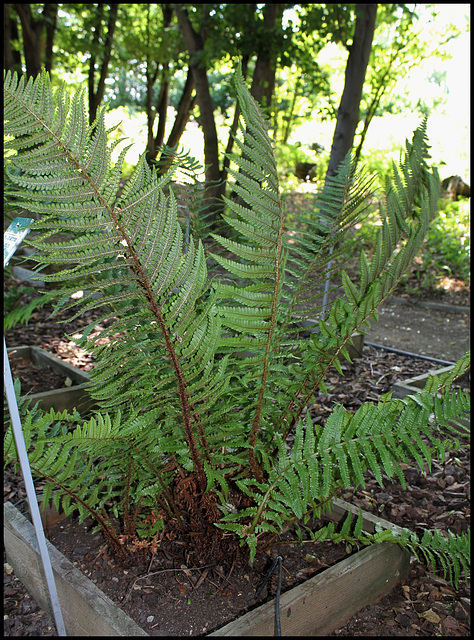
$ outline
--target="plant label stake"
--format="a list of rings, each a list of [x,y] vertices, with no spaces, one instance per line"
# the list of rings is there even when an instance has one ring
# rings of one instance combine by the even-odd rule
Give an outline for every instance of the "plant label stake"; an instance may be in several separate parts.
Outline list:
[[[12,422],[13,431],[22,473],[24,478],[31,516],[35,530],[43,566],[57,632],[59,636],[66,636],[66,633],[49,554],[47,547],[34,485],[25,444],[17,402],[15,395],[13,382],[6,344],[4,336],[4,382],[9,410]],[[16,217],[4,235],[4,268],[8,265],[9,261],[24,238],[29,233],[32,220],[28,218],[22,218]]]

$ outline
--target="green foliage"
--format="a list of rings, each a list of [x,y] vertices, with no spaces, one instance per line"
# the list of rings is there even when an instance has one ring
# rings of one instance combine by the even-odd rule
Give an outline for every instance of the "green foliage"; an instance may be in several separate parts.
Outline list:
[[[455,202],[443,199],[440,203],[440,210],[429,230],[421,257],[421,265],[427,276],[436,282],[444,275],[470,282],[470,209],[469,202],[462,200]]]
[[[6,286],[4,292],[4,332],[18,324],[25,325],[27,324],[35,310],[43,306],[52,300],[52,296],[45,294],[39,295],[35,287],[22,283],[20,283],[15,286]],[[36,294],[27,302],[23,302],[25,298],[29,298],[32,294]]]
[[[338,406],[323,427],[300,417],[333,368],[341,372],[339,357],[346,357],[352,335],[376,316],[378,306],[390,295],[419,249],[437,207],[439,180],[426,164],[425,122],[414,134],[398,167],[393,166],[372,259],[360,252],[360,277],[356,282],[334,265],[330,277],[340,275],[344,291],[323,317],[319,303],[330,258],[336,266],[346,255],[348,231],[364,214],[374,178],[347,158],[316,200],[317,217],[295,217],[293,226],[288,224],[280,196],[276,164],[266,122],[238,70],[235,80],[242,120],[236,144],[242,154],[233,156],[236,200],[228,199],[223,221],[233,233],[212,236],[216,245],[206,258],[203,242],[193,234],[185,246],[172,182],[181,162],[189,169],[189,161],[177,154],[169,170],[160,176],[141,159],[122,192],[119,188],[123,157],[112,167],[102,112],[92,128],[88,126],[81,94],[69,100],[61,88],[52,94],[47,74],[28,82],[7,74],[4,85],[6,148],[14,152],[7,157],[5,189],[8,198],[40,215],[27,241],[38,250],[34,257],[39,265],[57,264],[59,271],[41,278],[56,285],[57,308],[69,309],[76,315],[108,304],[113,322],[98,335],[92,335],[93,322],[76,342],[91,351],[97,364],[91,375],[91,392],[101,409],[90,418],[33,412],[24,413],[24,428],[33,471],[47,482],[45,492],[68,512],[77,508],[80,518],[93,515],[117,555],[146,546],[162,527],[173,529],[204,553],[226,553],[233,544],[247,545],[251,558],[290,524],[318,513],[345,487],[364,485],[364,473],[370,469],[382,485],[384,476],[404,478],[401,463],[415,462],[421,466],[459,446],[456,429],[469,405],[469,395],[450,389],[451,378],[429,380],[429,389],[406,399],[364,404],[354,415]],[[358,522],[353,530],[322,528],[318,537],[337,540],[342,536],[365,544],[387,538],[418,551],[456,581],[465,563],[466,543],[459,535],[444,540],[428,531],[421,539],[410,533],[401,538],[388,532],[367,536]],[[5,443],[5,461],[17,460],[10,430]],[[214,262],[225,275],[208,277],[208,265]],[[312,337],[303,343],[298,336],[302,329],[313,328]],[[89,292],[85,298],[71,300],[70,294],[80,288]],[[468,355],[457,365],[456,376],[468,369]]]
[[[421,289],[430,290],[436,290],[443,286],[446,277],[458,279],[470,284],[470,206],[468,201],[464,200],[453,202],[443,198],[439,198],[439,211],[432,222],[422,245],[416,256],[413,264],[407,273],[402,276],[401,283],[408,291],[414,286],[415,296]],[[377,206],[370,206],[367,211],[367,215],[357,223],[358,231],[356,242],[361,242],[370,256],[376,244],[376,238],[381,221]]]

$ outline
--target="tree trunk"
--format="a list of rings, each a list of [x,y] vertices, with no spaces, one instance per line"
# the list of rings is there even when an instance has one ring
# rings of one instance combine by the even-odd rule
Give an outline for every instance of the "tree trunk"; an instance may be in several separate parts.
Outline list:
[[[178,106],[174,124],[167,140],[167,146],[172,147],[177,145],[185,129],[186,125],[189,120],[190,115],[196,103],[196,94],[194,93],[194,83],[193,74],[191,68],[188,68],[187,78],[185,84]]]
[[[353,42],[351,46],[345,73],[345,81],[344,88],[340,103],[332,146],[329,164],[326,176],[331,176],[335,174],[340,163],[345,157],[352,146],[356,129],[359,121],[359,110],[361,97],[374,34],[377,8],[377,4],[356,4],[356,21]]]
[[[360,102],[375,29],[377,5],[357,4],[356,9],[356,21],[353,42],[351,46],[345,73],[345,82],[338,112],[336,125],[325,182],[327,183],[328,177],[335,175],[340,164],[344,159],[352,146],[356,129],[359,121]],[[328,300],[332,263],[331,258],[327,265],[322,312],[322,319],[326,319],[328,312]],[[332,255],[332,246],[329,254]]]
[[[190,115],[196,103],[196,94],[193,95],[194,87],[194,82],[191,68],[189,67],[185,86],[178,105],[177,112],[173,126],[165,145],[170,148],[177,146],[189,120]],[[159,160],[160,173],[164,173],[169,166],[172,159],[166,154],[162,153]]]
[[[196,97],[200,112],[200,121],[204,137],[204,155],[206,168],[205,175],[207,184],[205,197],[211,199],[213,203],[210,208],[216,211],[222,207],[217,201],[222,193],[222,187],[220,183],[218,139],[214,116],[214,110],[210,94],[206,68],[199,60],[199,54],[204,51],[204,39],[202,34],[195,31],[191,24],[186,8],[180,4],[173,4],[174,9],[177,16],[179,27],[190,56],[190,65],[196,90]]]
[[[147,161],[154,159],[156,154],[154,143],[154,134],[153,130],[155,118],[155,113],[152,99],[153,95],[153,87],[156,79],[157,73],[151,74],[149,70],[149,65],[147,60],[146,79],[147,85],[146,102],[147,124],[147,130],[148,134],[147,139],[147,148],[146,153]]]
[[[275,84],[276,62],[276,48],[269,45],[277,29],[277,23],[280,28],[283,11],[283,4],[266,4],[264,11],[264,21],[266,36],[261,41],[257,42],[257,58],[252,80],[250,92],[251,94],[259,104],[263,111],[269,114]],[[246,206],[242,198],[233,191],[230,197],[242,206]]]
[[[155,150],[163,144],[164,140],[165,131],[169,101],[169,82],[168,78],[169,66],[168,62],[163,65],[162,74],[162,78],[159,95],[157,100],[156,111],[158,118],[157,134],[154,140],[154,148]]]
[[[287,144],[290,135],[292,123],[293,121],[295,108],[300,86],[300,79],[298,78],[295,84],[291,105],[289,111],[287,115],[287,120],[284,132],[282,138],[282,143]],[[276,126],[275,129],[275,139],[277,138],[276,133]]]
[[[266,3],[264,13],[264,23],[267,36],[258,46],[258,55],[252,81],[250,93],[257,101],[263,109],[268,111],[271,105],[275,82],[276,64],[276,48],[268,45],[277,29],[281,27],[284,4],[270,4]]]
[[[156,69],[153,74],[150,72],[151,62],[147,53],[146,68],[147,87],[146,104],[148,135],[146,155],[148,161],[154,161],[157,154],[157,148],[163,144],[166,124],[168,103],[169,103],[169,82],[168,78],[169,66],[169,60],[163,63],[161,71],[161,81],[160,90],[155,109],[153,106],[153,90],[160,71],[160,63],[156,62]],[[163,4],[161,7],[163,15],[163,30],[169,29],[171,23],[173,12],[173,7],[169,4]],[[149,29],[150,21],[150,3],[147,6],[147,49],[149,52],[151,46]],[[158,128],[156,136],[154,134],[154,127],[156,116],[158,116]]]
[[[376,112],[381,100],[385,93],[387,88],[387,82],[386,80],[390,73],[393,64],[398,57],[405,44],[403,43],[397,45],[390,57],[388,65],[383,74],[378,80],[378,86],[376,86],[374,95],[369,105],[365,116],[363,129],[360,135],[359,143],[355,152],[355,158],[357,162],[361,155],[362,148],[366,137],[369,126]]]
[[[95,80],[96,58],[96,54],[100,41],[102,28],[103,4],[99,3],[97,7],[97,10],[95,18],[95,25],[93,31],[93,36],[91,46],[91,56],[89,62],[88,89],[89,109],[89,119],[90,125],[94,121],[97,110],[97,104],[95,101]]]
[[[95,89],[96,56],[93,49],[98,46],[101,38],[103,8],[104,4],[99,4],[96,25],[93,38],[89,72],[89,122],[91,126],[96,118],[98,108],[103,99],[105,88],[105,81],[107,77],[108,67],[111,57],[113,37],[115,28],[119,4],[110,4],[109,17],[107,29],[107,33],[103,47],[104,52],[97,89]]]
[[[156,110],[158,118],[158,123],[157,134],[154,140],[155,157],[157,148],[163,145],[167,118],[167,113],[169,102],[169,89],[170,85],[169,80],[169,60],[163,64],[162,73],[162,78],[160,90],[160,93],[157,100]],[[165,4],[161,5],[163,16],[163,29],[165,30],[170,27],[173,15],[173,8],[171,4]]]
[[[30,4],[13,4],[14,7],[21,21],[25,63],[27,76],[34,77],[40,73],[43,59],[46,53],[46,63],[50,67],[52,59],[52,42],[54,35],[55,24],[58,5],[45,4],[40,18],[35,18],[32,13]],[[45,26],[47,31],[46,38],[44,34]]]
[[[12,4],[4,4],[4,70],[14,72],[16,71],[19,76],[22,72],[21,57],[20,51],[13,47],[13,42],[18,41],[19,39],[18,27],[15,16],[11,14]]]
[[[46,33],[45,60],[45,70],[50,73],[52,72],[53,50],[54,36],[56,31],[58,7],[59,6],[56,4],[45,5],[45,12],[48,7],[48,13],[44,13]]]

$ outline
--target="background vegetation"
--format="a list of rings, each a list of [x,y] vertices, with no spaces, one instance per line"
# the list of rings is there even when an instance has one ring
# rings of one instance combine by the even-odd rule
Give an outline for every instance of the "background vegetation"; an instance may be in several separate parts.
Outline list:
[[[400,145],[427,115],[432,162],[439,168],[441,179],[458,174],[469,184],[468,125],[469,120],[468,69],[469,5],[395,4],[365,5],[347,4],[80,4],[46,4],[4,5],[5,41],[4,68],[34,76],[44,67],[52,73],[53,84],[65,81],[71,92],[80,87],[87,91],[90,123],[101,105],[108,106],[107,125],[118,126],[113,136],[135,142],[126,157],[129,172],[145,149],[150,161],[159,160],[161,144],[183,148],[203,164],[210,165],[205,175],[209,185],[227,181],[226,151],[232,150],[230,133],[236,124],[236,101],[229,81],[239,59],[254,95],[266,110],[275,142],[282,186],[289,193],[302,192],[310,194],[324,183],[336,139],[335,128],[344,113],[344,90],[348,84],[350,52],[357,39],[357,19],[370,7],[376,7],[376,15],[359,105],[353,115],[357,119],[355,132],[342,132],[346,143],[384,181],[391,162],[399,160]],[[436,287],[456,277],[468,282],[470,253],[469,210],[465,202],[442,202],[442,211],[419,258],[417,281],[411,278],[411,286]],[[305,185],[294,175],[297,162],[315,163],[311,178]],[[360,230],[367,243],[373,237],[378,220],[376,209]],[[309,194],[302,203],[311,206]],[[126,142],[116,148],[117,156]]]

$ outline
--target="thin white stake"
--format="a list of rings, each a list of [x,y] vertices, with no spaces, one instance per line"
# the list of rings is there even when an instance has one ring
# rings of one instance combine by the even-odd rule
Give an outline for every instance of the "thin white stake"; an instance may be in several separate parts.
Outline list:
[[[48,550],[35,490],[22,429],[18,406],[15,394],[5,337],[4,338],[4,382],[9,410],[15,439],[18,456],[24,480],[31,515],[36,534],[38,545],[43,566],[58,636],[67,636],[66,632]],[[29,224],[28,220],[15,218],[4,236],[4,268],[29,230],[25,227],[25,223]]]
[[[11,418],[18,455],[26,488],[30,511],[35,530],[48,588],[58,636],[67,636],[65,628],[58,596],[49,554],[47,547],[34,485],[25,444],[14,388],[5,339],[4,337],[4,381],[9,409]]]

